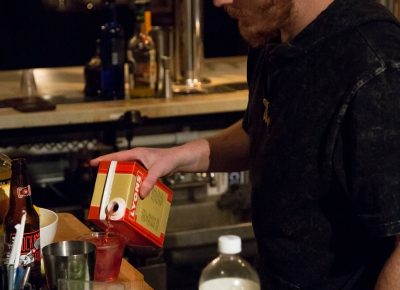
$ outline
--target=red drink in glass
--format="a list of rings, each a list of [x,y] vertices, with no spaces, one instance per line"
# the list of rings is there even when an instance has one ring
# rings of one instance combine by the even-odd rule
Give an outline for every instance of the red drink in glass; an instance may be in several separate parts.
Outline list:
[[[94,279],[96,281],[100,281],[104,282],[109,281],[113,281],[117,279],[119,274],[125,245],[125,239],[120,235],[112,232],[108,233],[95,232],[83,238],[92,243],[96,246],[96,261]]]

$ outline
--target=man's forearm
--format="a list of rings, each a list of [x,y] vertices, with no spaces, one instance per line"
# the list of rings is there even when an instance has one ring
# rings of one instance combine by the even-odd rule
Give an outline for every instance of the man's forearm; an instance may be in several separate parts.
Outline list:
[[[242,127],[242,120],[241,120],[214,136],[208,139],[210,150],[209,171],[239,171],[248,169],[249,150],[250,142],[247,134]]]
[[[391,255],[386,262],[378,278],[377,282],[375,286],[375,290],[400,290],[400,236],[397,236],[394,248]]]

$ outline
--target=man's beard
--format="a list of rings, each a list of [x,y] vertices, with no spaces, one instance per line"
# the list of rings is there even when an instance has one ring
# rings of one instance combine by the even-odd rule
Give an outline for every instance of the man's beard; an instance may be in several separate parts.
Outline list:
[[[276,1],[271,1],[263,6],[244,10],[236,8],[230,5],[226,6],[227,13],[232,17],[238,19],[239,30],[243,38],[253,47],[261,46],[278,37],[280,33],[279,30],[290,24],[293,5],[293,0],[278,0]]]

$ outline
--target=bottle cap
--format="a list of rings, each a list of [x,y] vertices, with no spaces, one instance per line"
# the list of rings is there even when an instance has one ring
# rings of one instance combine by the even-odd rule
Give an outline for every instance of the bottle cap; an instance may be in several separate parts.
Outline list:
[[[237,254],[241,252],[241,239],[239,236],[231,235],[223,235],[225,236],[220,236],[218,240],[218,251],[223,254]]]

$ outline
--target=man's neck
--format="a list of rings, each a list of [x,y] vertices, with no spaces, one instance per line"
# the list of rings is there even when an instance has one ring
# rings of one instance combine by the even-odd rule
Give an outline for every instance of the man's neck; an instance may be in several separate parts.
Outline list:
[[[289,25],[281,30],[281,42],[287,42],[291,40],[298,34],[315,19],[316,19],[318,15],[328,7],[334,0],[293,0],[294,5],[292,15],[292,20]]]

